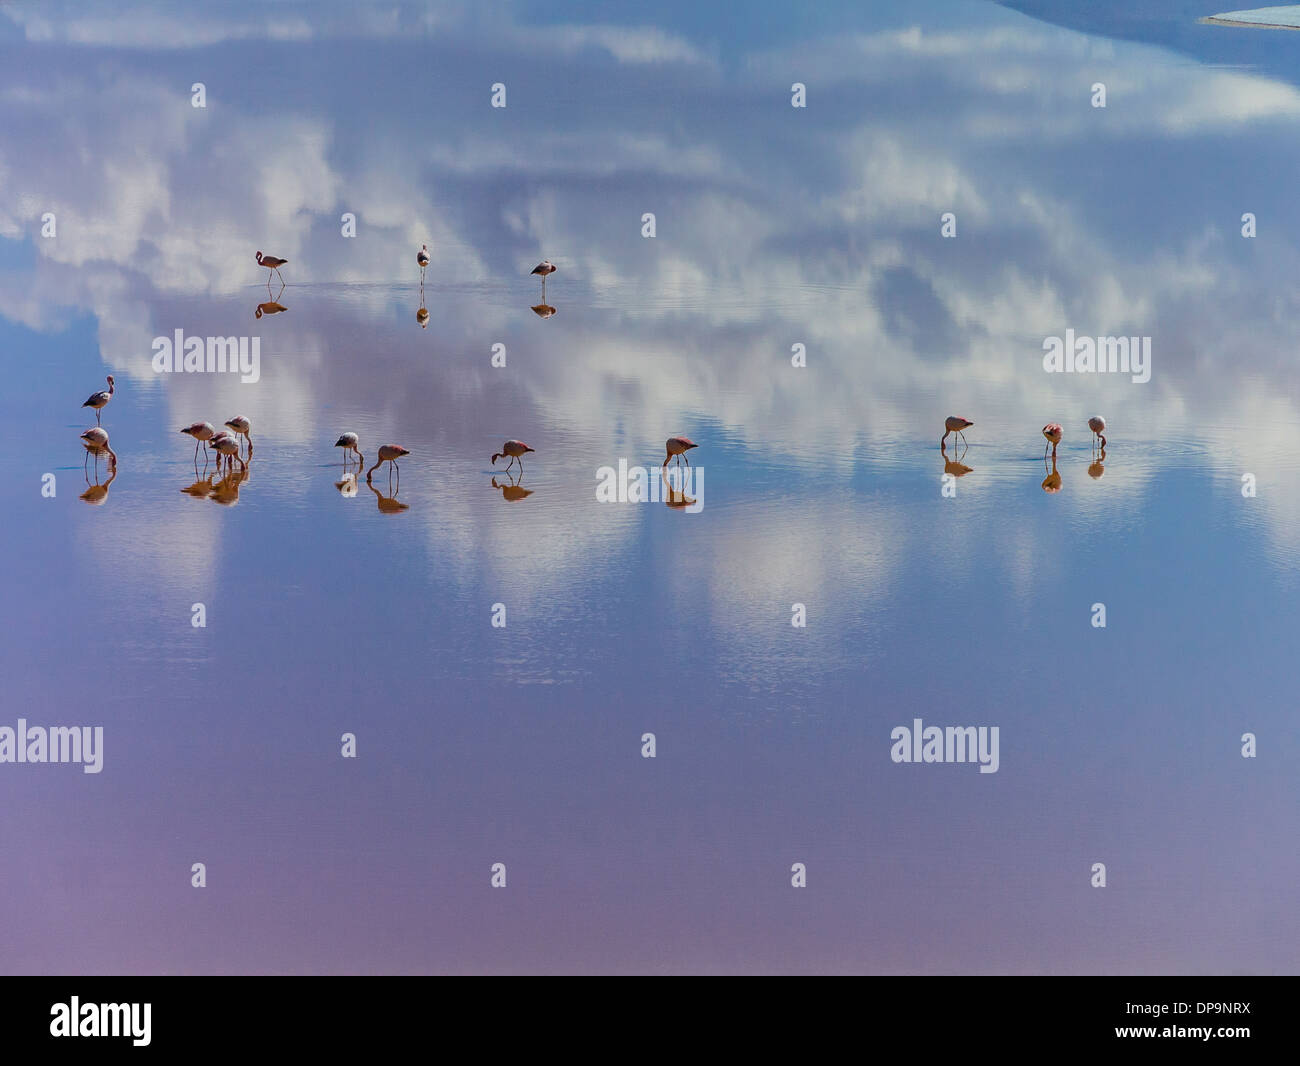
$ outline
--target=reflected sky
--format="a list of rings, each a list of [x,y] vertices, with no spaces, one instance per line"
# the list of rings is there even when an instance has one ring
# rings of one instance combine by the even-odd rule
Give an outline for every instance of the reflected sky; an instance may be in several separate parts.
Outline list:
[[[12,624],[0,651],[6,722],[104,725],[104,772],[0,764],[1,816],[4,972],[845,971],[894,972],[1295,972],[1300,931],[1290,662],[1298,618],[1300,435],[1296,406],[1298,36],[1193,24],[1214,10],[1171,1],[1077,16],[1068,4],[829,5],[708,10],[709,5],[221,5],[179,16],[163,5],[8,4],[0,14],[0,342],[8,463],[0,548]],[[1001,727],[1001,769],[892,764],[889,731],[914,720]],[[625,461],[657,478],[666,436],[688,435],[707,488],[652,503],[597,503],[598,470]],[[1044,372],[1043,341],[1066,333],[1151,337],[1152,379]],[[260,376],[154,373],[152,343],[184,335],[259,337]],[[179,427],[248,417],[257,448],[246,469],[218,475]],[[112,373],[117,391],[102,415],[120,466],[83,476],[83,399]],[[381,443],[407,447],[399,476],[347,477],[337,437],[355,430],[369,469]],[[510,437],[534,446],[522,475],[489,462]],[[968,447],[938,449],[947,414],[973,418]],[[1094,455],[1088,416],[1107,417],[1107,457]],[[255,250],[288,259],[270,292]],[[1055,463],[1042,457],[1046,422],[1065,427]],[[528,272],[545,257],[559,267],[543,287]],[[338,757],[342,732],[357,734],[359,758]],[[1240,758],[1242,733],[1259,735],[1259,758]],[[789,886],[793,862],[808,864],[809,889]],[[1110,886],[1089,887],[1092,863],[1107,863]],[[488,887],[496,861],[509,866],[509,888]],[[209,887],[190,889],[190,864],[202,861]]]

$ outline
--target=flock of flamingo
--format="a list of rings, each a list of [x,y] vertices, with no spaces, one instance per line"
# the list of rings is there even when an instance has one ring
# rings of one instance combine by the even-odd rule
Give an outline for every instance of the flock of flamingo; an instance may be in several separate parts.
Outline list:
[[[949,435],[953,434],[965,444],[964,430],[976,424],[972,420],[959,416],[948,416],[945,420],[945,432],[940,441],[941,450],[946,451],[946,440]],[[1040,430],[1049,444],[1045,446],[1044,459],[1049,445],[1053,458],[1057,453],[1057,449],[1063,438],[1063,427],[1057,423],[1049,423]],[[1088,419],[1088,426],[1094,436],[1093,442],[1095,447],[1099,443],[1103,454],[1106,446],[1105,430],[1107,422],[1100,416],[1093,416]]]
[[[1045,492],[1054,493],[1061,491],[1062,478],[1057,468],[1057,450],[1064,436],[1063,427],[1058,423],[1049,423],[1042,427],[1041,433],[1047,442],[1043,458],[1046,465],[1049,447],[1051,452],[1051,469],[1041,486]],[[976,424],[971,420],[960,416],[948,416],[945,420],[945,431],[940,440],[940,449],[945,461],[944,465],[945,473],[960,478],[972,469],[959,461],[948,460],[946,441],[949,435],[956,435],[954,439],[966,444],[964,430]],[[1089,468],[1089,475],[1098,479],[1103,475],[1106,455],[1105,419],[1100,416],[1091,416],[1086,424],[1093,435],[1094,462]]]
[[[194,462],[197,467],[199,447],[204,450],[206,468],[209,449],[217,453],[216,462],[218,473],[224,466],[232,475],[236,459],[244,472],[253,452],[250,419],[236,415],[224,423],[225,429],[218,430],[208,421],[195,422],[179,431],[195,440]],[[95,392],[81,405],[95,410],[97,425],[81,434],[87,462],[94,455],[98,472],[99,457],[106,455],[115,476],[117,457],[109,443],[109,435],[102,425],[102,413],[115,394],[114,378],[110,374],[107,378],[108,389]],[[334,446],[344,450],[344,478],[353,482],[365,464],[358,434],[348,430],[340,435]],[[371,482],[374,471],[385,463],[389,464],[390,482],[394,471],[401,477],[397,460],[412,453],[405,447],[391,443],[378,446],[375,464],[365,471],[367,484]],[[501,451],[490,456],[493,467],[500,458],[508,458],[507,473],[517,462],[522,475],[522,457],[536,450],[519,440],[504,441]],[[940,440],[940,448],[946,457],[946,440],[951,435],[966,445],[965,431],[976,423],[960,415],[945,418],[945,431]],[[675,457],[689,465],[688,451],[698,446],[688,438],[676,435],[667,439],[663,468]],[[258,265],[267,268],[268,295],[272,276],[280,277],[282,293],[285,283],[280,268],[288,263],[287,259],[265,255],[258,249],[255,258]],[[1050,446],[1053,464],[1064,432],[1060,423],[1047,423],[1041,431],[1046,441],[1044,460]],[[1094,415],[1087,423],[1094,436],[1094,448],[1099,441],[1102,459],[1105,455],[1105,419]],[[545,303],[546,278],[558,268],[547,259],[533,269],[530,274],[540,276],[542,284],[542,307]],[[425,272],[431,261],[426,243],[416,255],[422,294]],[[356,457],[357,469],[354,473],[347,470],[351,454]]]

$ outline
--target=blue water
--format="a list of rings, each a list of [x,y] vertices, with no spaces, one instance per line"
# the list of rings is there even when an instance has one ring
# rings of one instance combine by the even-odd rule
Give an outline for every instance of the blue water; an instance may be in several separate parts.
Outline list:
[[[7,638],[0,647],[0,723],[103,726],[104,769],[0,763],[4,972],[1295,972],[1300,935],[1292,675],[1300,576],[1295,174],[1300,113],[1291,35],[1205,25],[1181,2],[1080,16],[1071,5],[925,4],[875,7],[519,6],[504,14],[435,6],[229,5],[173,17],[145,5],[0,8],[0,359],[8,478],[0,479]],[[691,437],[697,509],[596,500],[602,466],[659,468],[672,435]],[[892,763],[890,732],[913,723],[999,727],[1000,766]],[[153,342],[184,335],[259,338],[260,376],[154,373]],[[1045,338],[1150,336],[1152,376],[1046,373]],[[181,426],[241,415],[253,423],[248,477],[209,478]],[[83,467],[84,400],[111,373],[117,390],[102,414],[119,466]],[[397,474],[346,481],[337,436],[357,431],[368,467],[384,442],[409,448]],[[535,448],[513,478],[489,459],[511,437]],[[937,447],[947,414],[969,416],[968,446]],[[1096,463],[1087,417],[1107,419],[1107,457]],[[270,292],[255,250],[289,259]],[[1064,425],[1053,478],[1040,427]],[[559,266],[543,290],[529,270],[545,257]],[[434,255],[422,289],[414,255],[424,242]]]

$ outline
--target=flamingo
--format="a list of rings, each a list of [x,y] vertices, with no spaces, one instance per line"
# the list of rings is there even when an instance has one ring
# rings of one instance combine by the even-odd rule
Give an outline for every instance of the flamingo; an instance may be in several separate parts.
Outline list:
[[[397,469],[400,478],[400,469],[397,465],[396,459],[410,454],[409,450],[397,445],[388,444],[379,447],[377,462],[367,472],[367,481],[370,482],[373,471],[385,462],[391,463],[390,476],[392,469]]]
[[[116,467],[117,457],[109,445],[109,434],[98,426],[88,430],[80,435],[87,453],[86,461],[91,454],[95,455],[97,462],[100,455],[107,452],[114,471]],[[83,473],[85,469],[85,462],[83,462]]]
[[[284,281],[283,276],[279,269],[282,266],[287,264],[288,260],[272,256],[265,256],[259,249],[256,253],[256,260],[260,266],[266,267],[269,271],[279,274],[283,286]],[[268,289],[270,281],[270,272],[268,275]]]
[[[699,446],[684,436],[669,437],[666,442],[666,458],[660,468],[666,467],[670,459],[675,456],[679,456],[684,460],[689,467],[689,459],[684,453]]]
[[[214,435],[211,441],[211,445],[218,454],[218,465],[224,455],[226,459],[228,468],[233,471],[234,458],[239,456],[240,444],[237,437],[226,431],[222,431]],[[246,468],[244,461],[240,456],[241,468]]]
[[[199,443],[203,442],[206,456],[207,446],[206,442],[212,439],[216,431],[210,423],[204,422],[197,422],[183,428],[179,432],[192,436],[196,441],[194,461],[197,462]]]
[[[541,275],[544,284],[547,276],[556,271],[557,267],[547,259],[535,267],[530,274]]]
[[[251,434],[250,436],[251,425],[250,421],[246,417],[240,416],[236,416],[225,422],[225,426],[232,430],[238,435],[244,437],[248,445],[248,455],[251,460],[252,449]]]
[[[1051,446],[1052,457],[1056,456],[1057,447],[1061,441],[1063,436],[1063,430],[1061,424],[1049,423],[1043,427],[1041,432]],[[1047,455],[1047,449],[1045,445],[1044,459]]]
[[[427,251],[427,244],[422,244],[421,250],[417,255],[417,262],[421,270],[422,277],[424,272],[430,262],[430,257]]]
[[[354,432],[344,432],[336,442],[335,447],[340,447],[345,449],[345,459],[344,461],[345,469],[348,461],[346,453],[350,451],[356,454],[359,468],[365,460],[359,450],[359,436]]]
[[[98,425],[100,422],[100,412],[111,400],[115,390],[114,378],[110,375],[106,377],[109,389],[105,391],[99,391],[93,394],[83,403],[82,407],[89,407],[94,408]]]
[[[1100,439],[1101,448],[1104,450],[1106,446],[1106,440],[1104,433],[1106,426],[1104,418],[1100,416],[1094,416],[1089,418],[1088,425],[1095,437]],[[1095,439],[1093,444],[1097,443]]]
[[[521,441],[512,439],[504,442],[501,452],[495,454],[490,458],[493,465],[501,457],[510,457],[510,462],[506,468],[508,471],[515,461],[519,462],[521,476],[522,474],[522,454],[536,451]]]
[[[963,430],[974,425],[974,422],[966,418],[959,416],[948,416],[945,420],[945,432],[941,440],[941,449],[944,449],[944,443],[949,434],[956,433],[963,443],[966,443]]]

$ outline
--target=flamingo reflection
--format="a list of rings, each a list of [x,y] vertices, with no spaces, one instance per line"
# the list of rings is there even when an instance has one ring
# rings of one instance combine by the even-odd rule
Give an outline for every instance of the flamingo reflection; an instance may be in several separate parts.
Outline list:
[[[508,475],[502,483],[494,476],[491,480],[492,487],[501,490],[503,499],[509,502],[515,502],[525,499],[535,491],[524,488],[513,475]]]
[[[1051,494],[1060,493],[1062,486],[1062,478],[1057,468],[1057,459],[1054,451],[1051,460],[1051,471],[1043,481],[1041,486],[1044,492]]]
[[[272,300],[258,304],[255,310],[255,318],[260,319],[265,315],[273,315],[289,310],[286,306]]]
[[[397,491],[390,496],[386,496],[367,478],[367,485],[377,498],[377,505],[380,512],[386,514],[400,514],[410,507],[397,499]]]

